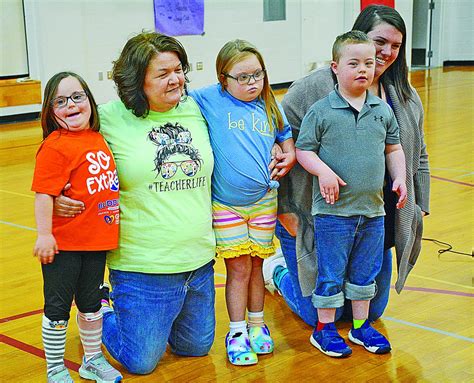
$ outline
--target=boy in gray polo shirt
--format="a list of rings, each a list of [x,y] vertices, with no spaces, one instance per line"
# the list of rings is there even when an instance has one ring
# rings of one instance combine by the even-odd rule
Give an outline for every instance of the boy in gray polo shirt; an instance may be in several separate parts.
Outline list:
[[[318,323],[310,339],[311,343],[323,353],[333,357],[344,357],[351,354],[352,350],[338,333],[334,324],[336,308],[343,306],[345,297],[352,301],[353,325],[348,338],[354,343],[364,346],[368,351],[380,354],[390,352],[391,348],[387,339],[371,326],[367,318],[371,299],[376,293],[375,278],[380,270],[383,258],[384,228],[383,218],[384,212],[382,191],[386,164],[393,181],[393,190],[400,196],[396,208],[401,208],[406,204],[405,159],[400,143],[398,126],[392,110],[385,102],[369,93],[368,89],[374,77],[375,63],[375,48],[372,41],[362,31],[351,31],[337,37],[333,47],[333,60],[331,67],[338,80],[335,90],[311,107],[302,122],[296,146],[298,162],[310,173],[314,175],[312,212],[315,222],[315,239],[318,268],[318,275],[312,301],[318,312]]]

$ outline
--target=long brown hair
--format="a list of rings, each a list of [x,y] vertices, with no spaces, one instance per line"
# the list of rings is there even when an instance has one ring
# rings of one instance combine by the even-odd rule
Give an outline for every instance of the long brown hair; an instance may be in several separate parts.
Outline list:
[[[100,125],[97,105],[93,96],[87,84],[82,77],[77,74],[72,72],[64,71],[56,74],[48,81],[45,88],[41,113],[41,122],[43,133],[43,140],[53,132],[63,127],[58,123],[57,118],[53,110],[53,106],[52,104],[56,94],[60,82],[67,77],[73,77],[77,79],[85,92],[89,101],[91,109],[91,115],[89,121],[91,130],[96,131],[100,131]]]
[[[219,52],[216,59],[216,69],[217,77],[223,89],[225,89],[225,77],[234,65],[252,55],[252,54],[256,56],[263,70],[265,70],[265,66],[263,58],[257,48],[247,41],[237,39],[226,43]],[[258,98],[264,101],[268,122],[271,130],[273,130],[275,126],[279,129],[283,129],[284,124],[282,115],[279,109],[273,92],[270,86],[269,81],[268,74],[265,73],[263,88],[261,93]]]
[[[406,27],[403,19],[397,11],[391,7],[380,5],[370,5],[361,12],[357,18],[352,28],[353,30],[357,30],[368,33],[374,29],[378,25],[382,23],[386,23],[397,29],[402,35],[402,41],[397,58],[393,63],[382,75],[380,79],[383,84],[387,78],[394,86],[397,94],[400,100],[405,104],[412,96],[412,89],[408,80],[408,67],[406,61]]]

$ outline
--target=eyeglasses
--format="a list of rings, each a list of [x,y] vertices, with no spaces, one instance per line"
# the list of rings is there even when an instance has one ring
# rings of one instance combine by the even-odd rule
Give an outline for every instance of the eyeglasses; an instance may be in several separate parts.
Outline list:
[[[255,71],[253,74],[245,74],[247,73],[240,74],[236,77],[233,76],[229,74],[224,74],[225,77],[235,79],[240,85],[244,85],[249,84],[251,79],[252,79],[253,77],[254,81],[258,81],[262,80],[265,76],[265,69]]]
[[[69,96],[60,96],[52,100],[51,105],[56,108],[63,108],[67,106],[68,102],[69,98],[70,99],[76,104],[78,104],[84,102],[88,97],[86,93],[82,91],[83,92],[75,92],[73,93]]]
[[[162,164],[161,169],[161,173],[164,179],[168,179],[173,177],[176,173],[179,166],[184,174],[189,177],[194,176],[198,171],[200,167],[199,162],[192,160],[187,160],[183,161],[171,162],[166,162]]]

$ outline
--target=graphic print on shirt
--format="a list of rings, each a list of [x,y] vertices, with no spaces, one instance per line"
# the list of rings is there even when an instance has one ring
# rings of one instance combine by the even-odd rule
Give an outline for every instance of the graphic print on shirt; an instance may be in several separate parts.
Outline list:
[[[117,172],[114,168],[113,160],[112,157],[103,151],[100,150],[96,152],[89,152],[86,154],[86,158],[89,163],[88,170],[90,175],[86,180],[87,189],[90,195],[96,194],[109,189],[114,192],[119,192],[119,184]],[[118,199],[113,199],[102,201],[97,204],[98,211],[98,215],[103,216],[104,222],[110,225],[114,223],[119,224],[119,204]]]
[[[274,138],[274,126],[269,124],[267,119],[266,119],[266,115],[263,115],[261,113],[257,113],[253,112],[247,115],[243,115],[242,118],[235,120],[230,111],[227,114],[227,121],[228,129],[237,129],[243,131],[247,129],[251,129],[251,131],[263,136],[268,137]],[[264,116],[265,118],[260,117]]]
[[[204,186],[206,183],[206,177],[193,177],[198,173],[201,168],[203,161],[198,150],[192,144],[192,135],[190,131],[182,126],[178,123],[173,124],[169,122],[159,127],[153,127],[148,134],[148,138],[157,148],[156,155],[154,161],[156,177],[164,180],[150,185],[150,189],[156,191],[185,190]],[[178,171],[190,178],[183,179],[171,180],[177,175]],[[182,160],[172,160],[174,155],[185,156],[190,159]]]

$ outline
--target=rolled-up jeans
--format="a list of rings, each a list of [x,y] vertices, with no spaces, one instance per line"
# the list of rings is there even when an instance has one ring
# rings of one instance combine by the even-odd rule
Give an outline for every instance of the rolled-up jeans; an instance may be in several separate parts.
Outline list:
[[[137,374],[146,374],[152,372],[165,352],[168,342],[173,353],[184,356],[202,356],[207,354],[213,344],[215,333],[215,294],[213,261],[193,271],[173,274],[153,274],[110,270],[110,281],[112,285],[111,297],[114,311],[103,314],[103,342],[110,354],[130,372]]]
[[[279,284],[279,290],[291,310],[310,326],[315,326],[318,320],[317,311],[312,302],[312,296],[303,296],[300,286],[296,253],[296,238],[290,235],[278,220],[276,227],[276,235],[279,239],[281,248],[288,268],[288,273],[284,275]],[[383,261],[381,270],[376,278],[377,292],[370,305],[369,316],[370,321],[374,321],[381,317],[387,306],[389,297],[392,268],[392,253],[390,249],[385,249],[384,254]],[[352,313],[350,301],[346,300],[344,308],[340,308],[336,310],[336,320],[343,319],[352,319]]]
[[[314,219],[315,231],[315,242],[318,274],[312,300],[314,306],[318,308],[334,308],[343,307],[345,299],[354,300],[370,300],[375,296],[376,290],[375,279],[381,269],[383,258],[384,232],[384,216],[370,218],[360,215],[347,217],[331,215],[316,215]]]

